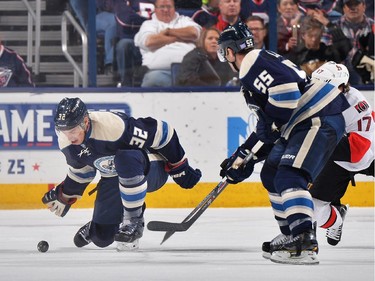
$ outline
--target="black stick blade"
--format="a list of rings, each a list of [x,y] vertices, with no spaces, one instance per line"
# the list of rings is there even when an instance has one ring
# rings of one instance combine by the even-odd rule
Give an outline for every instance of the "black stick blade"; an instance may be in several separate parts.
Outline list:
[[[160,221],[150,221],[147,225],[148,230],[153,231],[166,231],[181,232],[186,231],[189,227],[189,225],[187,225],[184,223],[175,223]]]
[[[172,236],[175,232],[173,231],[167,231],[164,236],[163,239],[160,244],[161,245]]]

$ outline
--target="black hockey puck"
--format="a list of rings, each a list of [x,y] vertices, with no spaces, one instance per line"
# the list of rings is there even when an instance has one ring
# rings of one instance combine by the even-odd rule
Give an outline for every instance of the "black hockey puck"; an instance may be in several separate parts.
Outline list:
[[[49,248],[49,245],[47,241],[42,240],[42,241],[39,242],[37,246],[38,251],[41,252],[47,252]]]

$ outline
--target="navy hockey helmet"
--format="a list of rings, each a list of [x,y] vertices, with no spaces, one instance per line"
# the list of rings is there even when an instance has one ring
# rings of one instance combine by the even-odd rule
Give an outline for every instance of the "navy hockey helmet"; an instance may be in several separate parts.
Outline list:
[[[217,53],[219,58],[222,63],[227,61],[226,57],[226,53],[227,47],[231,49],[236,53],[237,53],[243,50],[248,50],[254,48],[254,41],[253,36],[251,32],[245,23],[240,21],[235,24],[226,28],[222,32],[219,37],[218,42],[219,47]]]
[[[77,98],[65,98],[61,100],[57,107],[56,112],[54,119],[55,127],[58,130],[69,130],[79,125],[83,122],[85,116],[88,114],[86,106],[81,99]]]

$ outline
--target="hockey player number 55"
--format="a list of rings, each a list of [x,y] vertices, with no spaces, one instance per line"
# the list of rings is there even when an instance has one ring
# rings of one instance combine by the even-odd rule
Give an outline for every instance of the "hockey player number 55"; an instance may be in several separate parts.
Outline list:
[[[274,81],[274,78],[265,70],[264,69],[254,81],[254,87],[255,87],[264,94],[265,94],[267,90],[269,85]]]

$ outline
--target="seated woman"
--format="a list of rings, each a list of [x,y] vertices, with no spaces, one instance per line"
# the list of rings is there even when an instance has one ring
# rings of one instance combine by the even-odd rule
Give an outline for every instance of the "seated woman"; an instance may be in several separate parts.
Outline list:
[[[311,77],[311,73],[327,61],[334,61],[338,63],[344,60],[351,48],[351,42],[344,34],[340,28],[336,26],[332,26],[328,25],[327,28],[328,32],[332,38],[333,44],[328,46],[321,42],[321,39],[323,35],[324,25],[316,19],[310,16],[306,16],[303,20],[301,26],[301,43],[287,54],[286,57],[300,67]]]
[[[217,56],[217,51],[218,47],[217,42],[220,32],[214,28],[209,28],[202,31],[201,35],[197,44],[197,47],[185,55],[177,74],[177,86],[225,86],[227,82],[237,75],[231,69],[228,64],[222,63],[219,60]]]

